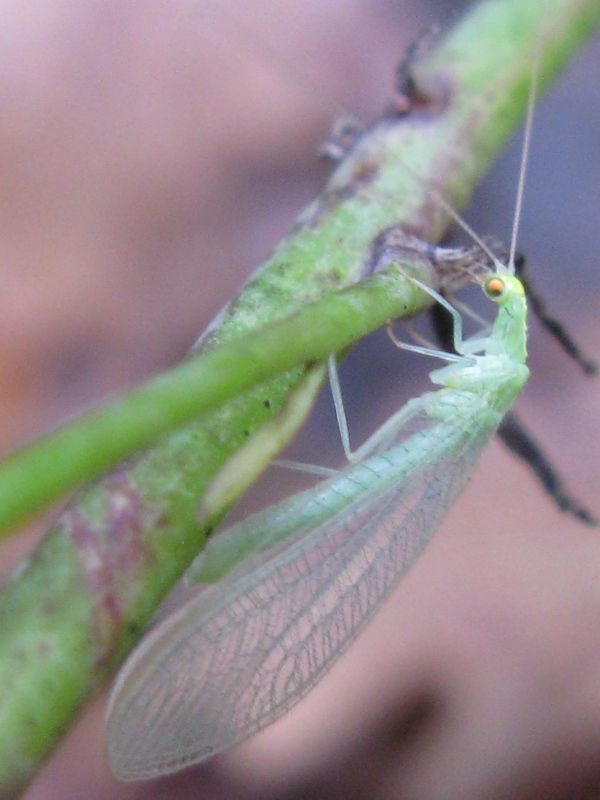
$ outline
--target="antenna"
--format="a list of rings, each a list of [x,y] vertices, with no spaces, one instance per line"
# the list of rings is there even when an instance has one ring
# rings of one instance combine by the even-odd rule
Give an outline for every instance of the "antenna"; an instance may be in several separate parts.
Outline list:
[[[529,156],[534,111],[537,92],[540,56],[539,38],[536,45],[532,70],[524,133],[514,215],[509,254],[508,267],[513,275],[515,271],[515,255],[522,208],[526,172]]]
[[[432,187],[428,187],[427,190],[450,217],[464,230],[492,261],[496,270],[501,272],[506,270],[506,266],[501,262],[485,242],[473,229],[466,221],[442,196],[439,192]],[[412,171],[406,164],[406,168],[412,172]]]

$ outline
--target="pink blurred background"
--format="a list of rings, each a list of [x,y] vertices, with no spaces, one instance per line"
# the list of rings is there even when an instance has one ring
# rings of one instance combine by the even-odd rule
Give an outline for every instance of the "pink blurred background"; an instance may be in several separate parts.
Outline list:
[[[26,5],[13,0],[0,7],[0,100],[0,408],[4,451],[177,360],[318,191],[329,170],[314,157],[332,118],[343,108],[366,120],[375,116],[389,98],[394,68],[406,46],[435,21],[450,22],[459,4],[397,0],[328,0],[324,3],[221,0],[218,7],[208,2],[34,0]],[[600,797],[600,540],[597,534],[558,514],[525,469],[493,442],[475,477],[426,554],[370,627],[312,694],[282,721],[230,754],[180,777],[128,787],[111,779],[102,752],[102,700],[95,701],[26,794],[27,800],[132,800],[136,798],[393,798],[424,799]],[[593,353],[599,354],[600,150],[599,41],[579,57],[537,110],[520,244],[549,303]],[[532,322],[530,366],[534,375],[517,408],[558,463],[577,494],[599,513],[600,381],[588,381]],[[356,442],[402,402],[390,374],[399,376],[406,362],[380,335],[358,348],[344,373]],[[520,143],[515,142],[481,188],[468,218],[478,232],[509,238]],[[333,460],[340,458],[332,412],[325,400],[295,454],[319,463],[328,461],[322,444],[330,440]],[[32,540],[34,533],[5,549],[5,571]],[[422,373],[408,394],[422,392],[430,365],[416,362]],[[261,484],[265,497],[282,477],[272,472]]]

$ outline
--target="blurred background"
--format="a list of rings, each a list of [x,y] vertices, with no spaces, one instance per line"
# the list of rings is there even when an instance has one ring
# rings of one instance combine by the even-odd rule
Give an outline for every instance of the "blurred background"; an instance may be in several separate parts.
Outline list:
[[[345,110],[366,121],[376,116],[391,96],[394,69],[406,47],[435,22],[445,27],[470,3],[398,0],[160,2],[123,0],[11,0],[0,5],[0,99],[0,433],[4,451],[176,362],[323,185],[330,168],[315,157],[333,118]],[[230,754],[183,776],[146,785],[120,786],[108,774],[102,750],[102,699],[94,703],[25,796],[29,800],[168,798],[453,798],[600,797],[600,540],[590,531],[557,513],[528,472],[495,442],[430,549],[356,645],[306,700],[281,722]],[[585,50],[537,107],[519,246],[549,304],[591,353],[599,354],[600,148],[598,142],[600,45],[598,39]],[[576,494],[600,514],[598,451],[600,447],[600,380],[587,380],[532,321],[530,383],[518,404],[519,413],[556,461]],[[357,444],[404,400],[396,388],[408,360],[378,334],[359,346],[344,369],[345,396]],[[513,142],[479,190],[466,217],[477,231],[509,240],[521,140]],[[293,455],[315,462],[339,461],[340,451],[331,407],[325,398]],[[5,573],[39,532],[35,530],[5,550]],[[417,358],[411,396],[424,390],[431,365]],[[280,476],[271,472],[251,502],[258,505]]]

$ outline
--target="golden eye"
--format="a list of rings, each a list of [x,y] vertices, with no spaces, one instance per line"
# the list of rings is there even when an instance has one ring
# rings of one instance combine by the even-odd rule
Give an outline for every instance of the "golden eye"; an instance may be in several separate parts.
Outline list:
[[[485,291],[491,298],[495,298],[500,297],[503,293],[506,287],[505,281],[502,278],[495,276],[489,278],[486,282],[484,286]]]

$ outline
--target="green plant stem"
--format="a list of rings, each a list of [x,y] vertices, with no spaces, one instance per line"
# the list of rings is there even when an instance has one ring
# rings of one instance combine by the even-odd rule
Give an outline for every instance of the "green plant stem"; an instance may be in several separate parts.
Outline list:
[[[429,304],[428,296],[397,275],[380,274],[340,293],[306,305],[290,316],[189,359],[134,391],[44,438],[6,460],[0,473],[0,530],[7,534],[15,524],[21,523],[58,498],[77,483],[95,478],[111,466],[171,430],[268,379],[308,362],[325,361],[331,352],[339,352],[389,320],[423,311]],[[431,283],[435,276],[420,265],[419,278]],[[82,472],[78,476],[74,466],[78,464]]]
[[[433,186],[455,207],[465,204],[473,188],[524,113],[536,40],[541,39],[540,83],[547,83],[600,19],[598,0],[490,0],[479,4],[417,69],[417,82],[426,102],[405,117],[385,116],[365,134],[336,171],[322,196],[305,211],[296,227],[232,304],[202,343],[200,356],[173,371],[171,378],[160,378],[117,406],[96,413],[88,427],[67,429],[12,458],[0,482],[0,506],[18,504],[15,494],[26,493],[31,502],[3,519],[6,526],[50,501],[50,495],[34,500],[41,471],[65,471],[54,492],[88,480],[120,457],[162,435],[160,442],[74,497],[32,557],[7,586],[0,600],[0,791],[5,798],[13,795],[31,778],[91,692],[111,671],[133,644],[156,607],[199,548],[225,508],[216,508],[203,526],[197,522],[198,499],[232,453],[283,406],[284,398],[304,373],[303,364],[341,348],[378,323],[366,297],[383,305],[385,276],[343,295],[331,294],[363,277],[377,238],[388,227],[401,224],[428,241],[438,240],[449,221],[426,187]],[[422,307],[423,299],[393,295],[394,309]],[[198,414],[201,407],[205,414],[166,437],[167,432]],[[355,292],[350,311],[338,309]],[[126,437],[127,444],[118,449],[112,438]],[[381,322],[392,313],[386,306]],[[256,473],[263,466],[258,453]],[[244,473],[239,490],[249,481]],[[265,328],[279,319],[280,327]]]

